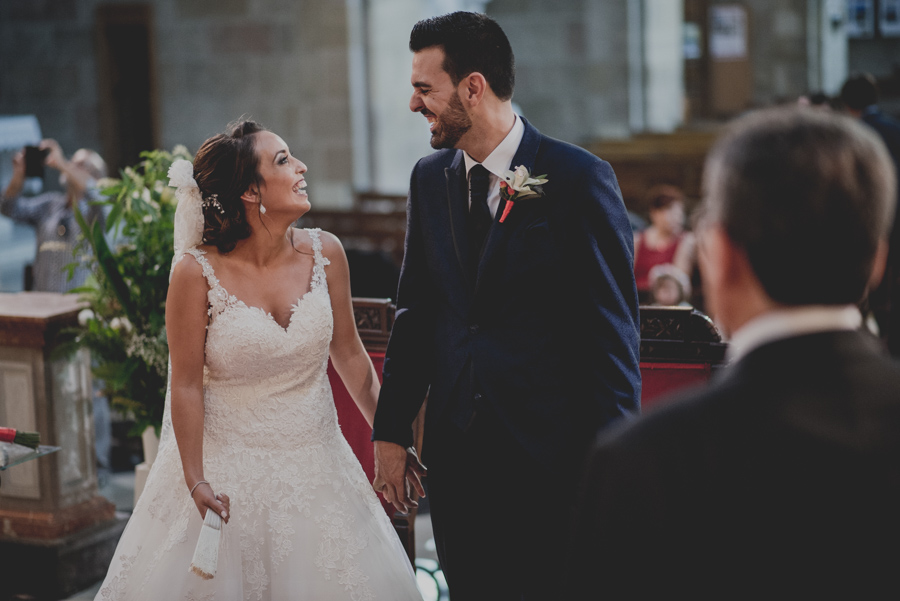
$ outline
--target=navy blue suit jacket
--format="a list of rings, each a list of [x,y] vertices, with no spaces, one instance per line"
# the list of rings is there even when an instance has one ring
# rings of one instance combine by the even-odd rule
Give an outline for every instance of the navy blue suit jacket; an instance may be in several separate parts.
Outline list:
[[[462,150],[442,150],[420,160],[411,175],[405,254],[398,288],[396,317],[386,355],[373,439],[411,445],[411,424],[428,393],[425,432],[440,420],[450,420],[463,428],[482,404],[490,407],[532,457],[549,465],[586,449],[598,428],[621,416],[638,410],[640,393],[638,306],[633,274],[633,237],[616,179],[609,164],[580,148],[546,137],[525,121],[525,133],[511,166],[526,165],[533,175],[548,174],[543,197],[518,200],[502,224],[503,200],[485,242],[477,275],[469,274],[469,246],[467,238],[468,192]]]

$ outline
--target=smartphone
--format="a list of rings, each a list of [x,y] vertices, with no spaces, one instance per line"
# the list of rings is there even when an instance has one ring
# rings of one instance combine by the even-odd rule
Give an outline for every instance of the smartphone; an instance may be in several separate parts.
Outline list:
[[[35,177],[44,178],[44,162],[46,157],[49,153],[50,148],[42,149],[36,146],[25,146],[24,150],[25,168],[25,177]]]

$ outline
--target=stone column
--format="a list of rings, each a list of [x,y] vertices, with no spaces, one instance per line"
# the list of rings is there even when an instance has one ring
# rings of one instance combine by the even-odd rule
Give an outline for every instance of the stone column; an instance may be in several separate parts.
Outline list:
[[[62,451],[11,468],[4,472],[0,495],[0,563],[3,567],[3,591],[7,593],[53,598],[65,597],[91,584],[104,576],[125,520],[116,520],[114,505],[97,494],[91,397],[90,357],[86,349],[61,358],[53,355],[56,336],[62,329],[75,326],[80,307],[75,296],[52,293],[0,294],[0,424],[41,432],[42,444],[60,446]]]

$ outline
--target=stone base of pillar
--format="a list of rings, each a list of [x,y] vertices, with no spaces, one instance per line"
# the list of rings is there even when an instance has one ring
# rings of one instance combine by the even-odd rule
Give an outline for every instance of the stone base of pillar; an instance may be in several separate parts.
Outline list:
[[[0,538],[0,563],[3,567],[3,576],[1,599],[33,599],[37,601],[53,601],[69,597],[91,586],[105,577],[119,539],[127,523],[127,514],[118,514],[107,520],[58,538]]]
[[[113,519],[115,515],[115,506],[103,497],[96,495],[87,501],[51,512],[11,510],[0,508],[0,542],[11,541],[22,538],[45,540],[57,539],[84,528]]]

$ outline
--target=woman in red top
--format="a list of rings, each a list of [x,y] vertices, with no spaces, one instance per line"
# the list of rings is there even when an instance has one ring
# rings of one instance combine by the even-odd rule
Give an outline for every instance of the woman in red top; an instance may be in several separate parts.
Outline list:
[[[694,266],[695,239],[692,233],[684,230],[685,213],[684,208],[684,194],[677,187],[666,185],[652,187],[648,193],[650,225],[643,231],[635,233],[635,262],[634,267],[636,283],[639,295],[642,300],[647,300],[650,293],[649,271],[656,265],[672,264],[690,277]]]

